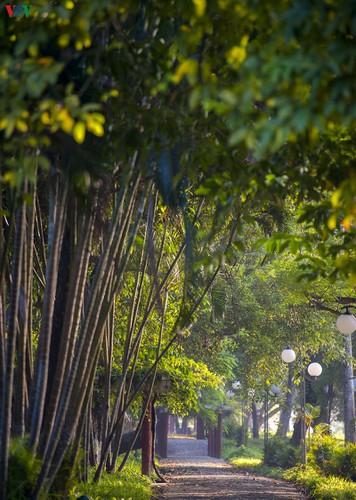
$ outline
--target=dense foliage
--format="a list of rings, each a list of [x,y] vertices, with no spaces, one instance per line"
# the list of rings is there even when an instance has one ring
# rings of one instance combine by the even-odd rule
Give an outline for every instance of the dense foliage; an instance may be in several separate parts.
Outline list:
[[[355,202],[356,184],[354,142],[355,5],[345,0],[290,1],[198,0],[141,2],[136,0],[90,0],[55,2],[38,1],[27,15],[0,18],[2,41],[0,52],[0,371],[1,411],[0,497],[6,498],[6,481],[10,479],[11,437],[27,437],[28,458],[33,461],[36,478],[29,474],[28,487],[34,488],[33,498],[49,495],[64,461],[75,465],[84,445],[84,477],[90,464],[97,466],[95,480],[99,480],[105,465],[111,473],[116,467],[127,411],[139,416],[138,433],[150,397],[183,413],[198,406],[198,391],[208,386],[217,388],[223,377],[238,376],[243,382],[242,391],[259,390],[274,374],[283,379],[272,351],[290,339],[302,343],[305,360],[320,353],[332,362],[340,352],[337,338],[325,336],[326,319],[319,312],[312,321],[304,291],[286,278],[295,271],[289,259],[282,259],[274,266],[250,241],[262,237],[266,251],[287,251],[296,255],[305,277],[355,285]],[[168,375],[171,389],[162,391],[156,383]],[[297,223],[286,225],[285,213],[297,212]],[[252,364],[261,374],[261,381],[253,380]],[[276,291],[274,281],[286,283]],[[285,293],[292,283],[294,293]]]

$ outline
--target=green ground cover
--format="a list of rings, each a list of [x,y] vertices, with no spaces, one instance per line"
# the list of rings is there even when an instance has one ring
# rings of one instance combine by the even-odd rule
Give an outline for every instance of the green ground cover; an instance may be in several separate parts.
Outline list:
[[[271,467],[264,464],[263,448],[264,444],[263,439],[249,439],[247,445],[237,446],[233,439],[229,439],[223,438],[223,447],[222,452],[223,458],[231,462],[235,466],[253,473],[275,478],[282,478],[283,470],[281,467]]]
[[[327,476],[319,469],[311,465],[305,466],[297,466],[287,471],[283,474],[283,478],[291,481],[306,490],[311,499],[332,500],[347,500],[356,499],[356,483],[338,476]]]
[[[140,470],[140,462],[132,460],[124,469],[123,471],[110,474],[104,473],[99,483],[93,484],[91,482],[78,484],[70,496],[70,500],[78,499],[81,495],[86,495],[92,500],[150,500],[152,492],[152,482],[146,477],[141,475]],[[93,475],[94,471],[90,473]]]

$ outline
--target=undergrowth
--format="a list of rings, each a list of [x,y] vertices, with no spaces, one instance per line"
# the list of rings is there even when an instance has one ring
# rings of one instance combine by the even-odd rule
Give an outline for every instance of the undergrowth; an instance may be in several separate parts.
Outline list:
[[[267,449],[269,459],[268,463],[276,463],[272,458],[280,460],[284,467],[272,467],[264,463],[263,440],[250,440],[248,447],[242,446],[237,447],[232,439],[223,439],[223,457],[239,468],[257,474],[278,479],[283,479],[291,481],[305,490],[311,499],[330,500],[347,500],[356,499],[356,445],[350,443],[346,445],[331,436],[316,433],[310,444],[307,466],[297,465],[285,471],[286,466],[285,455],[290,454],[288,448],[272,438]]]
[[[152,492],[152,482],[146,477],[141,475],[140,470],[140,463],[133,461],[127,464],[122,472],[109,473],[104,473],[101,479],[98,483],[92,484],[92,479],[94,471],[90,472],[88,483],[82,483],[78,484],[70,496],[70,500],[78,499],[81,495],[87,495],[92,500],[150,500]]]
[[[350,443],[342,443],[328,432],[328,426],[317,428],[311,440],[308,455],[308,466],[297,466],[287,471],[284,475],[285,478],[291,480],[306,490],[311,498],[326,500],[343,500],[356,499],[356,444]]]
[[[299,465],[287,471],[283,475],[284,479],[292,481],[299,486],[306,490],[311,499],[330,500],[349,500],[356,499],[356,483],[355,483],[343,478],[335,476],[326,476],[313,466],[312,465],[304,466]]]

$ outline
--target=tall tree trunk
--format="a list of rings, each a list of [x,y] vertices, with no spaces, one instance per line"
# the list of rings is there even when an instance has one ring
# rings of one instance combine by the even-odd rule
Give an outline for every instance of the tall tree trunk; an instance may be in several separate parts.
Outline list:
[[[152,468],[152,401],[148,401],[148,403],[145,403],[143,411],[144,415],[142,426],[142,467],[141,474],[150,477]]]
[[[290,422],[292,411],[294,401],[296,392],[296,387],[293,381],[293,368],[290,363],[288,366],[288,377],[287,392],[285,404],[282,410],[280,415],[280,419],[276,435],[285,437],[289,429]]]
[[[258,415],[257,407],[255,401],[252,401],[251,405],[252,417],[252,434],[254,439],[258,439],[259,437]]]
[[[79,240],[76,247],[70,274],[70,279],[65,314],[61,336],[61,342],[57,362],[55,376],[52,385],[51,396],[47,405],[44,426],[41,437],[42,450],[43,456],[46,452],[57,412],[60,397],[65,381],[70,369],[70,362],[74,354],[74,347],[83,307],[91,244],[94,225],[96,202],[96,198],[89,197],[87,204],[84,210],[83,219],[80,225],[81,228]]]
[[[62,185],[59,185],[59,174],[54,168],[51,177],[51,201],[48,242],[48,258],[46,270],[46,284],[39,340],[36,356],[36,363],[35,376],[32,390],[30,411],[31,423],[29,446],[36,452],[40,436],[40,433],[43,422],[48,375],[51,337],[53,322],[53,316],[58,275],[59,259],[64,229],[65,214],[67,195],[67,181],[64,179]]]
[[[6,244],[3,217],[0,217],[0,401],[3,402],[3,390],[5,387],[5,347],[6,341],[5,322],[6,310],[5,299],[6,293],[5,278],[5,274],[4,270],[6,261],[5,248]],[[3,211],[3,186],[0,178],[0,211]],[[2,408],[0,408],[0,422],[2,422]]]
[[[67,225],[64,231],[60,255],[58,271],[58,277],[55,298],[55,302],[53,314],[53,324],[50,338],[49,355],[49,367],[48,374],[44,420],[46,420],[46,408],[49,408],[50,399],[54,389],[53,385],[59,358],[60,349],[62,341],[61,337],[63,332],[63,328],[66,302],[68,293],[68,287],[70,280],[70,262],[71,258],[70,237],[70,231]]]
[[[346,359],[344,363],[344,368],[343,373],[344,379],[344,415],[345,437],[346,442],[356,443],[355,416],[355,401],[353,379],[352,341],[351,334],[345,337],[346,347],[345,346],[346,353]]]
[[[21,276],[25,222],[25,203],[20,200],[17,201],[23,205],[16,209],[16,223],[14,244],[12,268],[12,284],[10,292],[10,301],[8,315],[8,332],[6,344],[5,375],[3,379],[3,386],[2,390],[3,396],[1,416],[1,443],[0,466],[0,499],[6,499],[6,486],[8,471],[8,465],[9,445],[11,432],[13,393],[16,342],[18,327],[18,315],[20,292]]]

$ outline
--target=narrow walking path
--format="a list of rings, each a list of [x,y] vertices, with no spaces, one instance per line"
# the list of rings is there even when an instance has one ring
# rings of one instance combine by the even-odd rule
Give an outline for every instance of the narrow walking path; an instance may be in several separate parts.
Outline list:
[[[215,500],[254,499],[268,500],[272,499],[287,500],[299,500],[308,498],[291,484],[286,482],[258,476],[239,470],[222,460],[207,457],[207,441],[203,441],[184,437],[175,437],[168,440],[168,458],[160,460],[160,468],[165,478],[169,482],[157,485],[154,498],[161,500],[182,500],[211,499]]]

